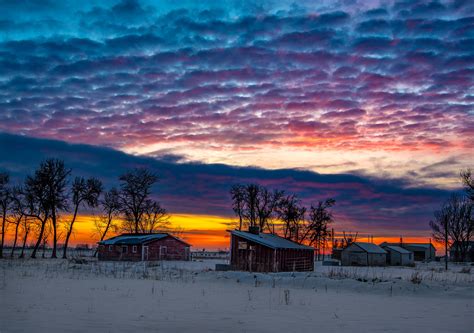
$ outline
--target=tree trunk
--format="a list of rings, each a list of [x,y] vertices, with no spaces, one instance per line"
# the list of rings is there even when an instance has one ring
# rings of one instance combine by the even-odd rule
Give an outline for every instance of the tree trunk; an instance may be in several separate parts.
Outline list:
[[[101,237],[99,242],[103,241],[107,233],[109,228],[112,221],[112,218],[110,214],[109,214],[108,218],[108,222],[104,231]],[[93,255],[93,257],[96,257],[98,252],[98,247],[97,247]]]
[[[46,242],[47,241],[43,240],[42,247],[42,258],[45,258]]]
[[[77,216],[78,208],[80,203],[78,203],[75,208],[73,218],[70,224],[69,229],[66,236],[63,253],[63,259],[66,259],[67,257],[67,252],[68,244],[70,237],[72,233],[74,223]]]
[[[52,214],[51,219],[52,217],[53,233],[53,247],[52,251],[51,258],[57,258],[57,253],[56,255],[57,249],[57,221],[56,214],[56,210],[55,206],[52,210]]]
[[[24,252],[26,245],[28,235],[29,231],[27,228],[25,231],[25,234],[23,240],[22,248],[21,253],[19,257],[20,258],[24,258]],[[25,218],[26,220],[26,217]]]
[[[47,221],[47,217],[46,216],[44,220],[41,220],[41,227],[39,236],[32,253],[31,256],[32,259],[36,258],[36,254],[41,244],[42,238],[43,240],[43,235],[45,227]]]
[[[21,221],[21,217],[20,217],[17,222],[15,229],[14,241],[11,252],[10,257],[13,258],[14,254],[14,252],[16,248],[18,233],[19,226]]]
[[[449,222],[445,221],[445,270],[448,270],[448,223]]]
[[[2,225],[2,232],[0,248],[0,258],[3,258],[3,254],[4,240],[5,231],[6,219],[6,209],[4,208],[3,207]]]

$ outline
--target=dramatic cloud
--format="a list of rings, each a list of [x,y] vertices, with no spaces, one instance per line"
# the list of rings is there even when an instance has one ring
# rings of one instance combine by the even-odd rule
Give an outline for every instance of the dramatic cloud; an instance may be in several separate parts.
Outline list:
[[[296,193],[306,205],[331,197],[337,200],[336,212],[338,230],[356,230],[366,232],[375,232],[379,235],[409,235],[426,234],[433,211],[449,196],[449,191],[426,187],[410,187],[410,184],[402,180],[387,180],[359,175],[340,174],[326,175],[305,171],[290,169],[268,170],[246,167],[234,167],[218,164],[177,163],[168,159],[160,160],[148,157],[133,156],[112,149],[41,139],[36,139],[0,133],[0,150],[3,154],[0,164],[0,170],[7,170],[12,173],[13,182],[21,182],[25,175],[32,173],[39,163],[46,158],[53,157],[64,159],[67,165],[73,169],[74,175],[95,176],[103,180],[107,188],[117,185],[118,176],[129,168],[145,167],[157,173],[160,178],[154,192],[165,207],[174,214],[205,215],[233,217],[229,189],[233,184],[254,182],[273,188],[284,189],[289,193]],[[192,222],[191,218],[186,220],[188,224]],[[182,227],[192,228],[191,224]],[[439,166],[433,165],[434,171]]]
[[[170,1],[155,3],[151,1],[0,1],[0,131],[105,146],[136,154],[166,152],[167,156],[180,155],[191,161],[218,162],[234,165],[255,165],[268,168],[301,167],[329,172],[362,172],[393,177],[411,177],[413,181],[449,186],[455,184],[458,168],[472,164],[474,140],[474,7],[471,1],[331,1],[313,2],[261,1],[252,6],[241,1],[186,2]],[[446,173],[435,173],[423,169],[442,161],[456,161]]]

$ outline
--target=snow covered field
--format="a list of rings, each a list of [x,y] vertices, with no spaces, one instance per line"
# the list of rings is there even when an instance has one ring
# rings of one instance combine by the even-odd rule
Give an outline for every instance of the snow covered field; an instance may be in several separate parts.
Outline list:
[[[469,271],[470,266],[451,266],[450,272],[443,272],[441,263],[421,264],[414,268],[368,268],[317,266],[314,273],[297,273],[258,274],[241,272],[213,272],[217,260],[186,262],[169,262],[147,267],[140,263],[107,263],[92,261],[79,263],[63,260],[38,259],[34,260],[0,260],[0,332],[143,332],[366,332],[474,332],[474,267]]]

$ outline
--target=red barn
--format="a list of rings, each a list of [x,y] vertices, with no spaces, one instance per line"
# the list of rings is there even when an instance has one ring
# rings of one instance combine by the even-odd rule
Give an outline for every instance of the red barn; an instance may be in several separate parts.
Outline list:
[[[98,257],[99,260],[132,261],[146,261],[169,260],[190,260],[190,245],[182,240],[167,233],[158,233],[154,234],[124,234],[99,242]]]
[[[249,232],[234,230],[229,232],[231,233],[231,269],[255,272],[273,272],[296,271],[314,271],[314,248],[296,243],[273,234],[263,233],[253,230]]]

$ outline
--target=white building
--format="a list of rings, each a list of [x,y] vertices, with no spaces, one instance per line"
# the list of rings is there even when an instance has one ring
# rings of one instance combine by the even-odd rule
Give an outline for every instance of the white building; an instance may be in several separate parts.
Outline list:
[[[389,265],[400,266],[409,266],[414,265],[414,256],[412,252],[405,249],[399,246],[391,245],[387,245],[382,248],[387,251],[387,262]]]
[[[386,265],[387,261],[387,252],[382,248],[373,243],[355,242],[349,246],[342,251],[341,260],[342,265],[349,266],[382,266]]]

